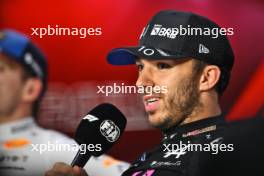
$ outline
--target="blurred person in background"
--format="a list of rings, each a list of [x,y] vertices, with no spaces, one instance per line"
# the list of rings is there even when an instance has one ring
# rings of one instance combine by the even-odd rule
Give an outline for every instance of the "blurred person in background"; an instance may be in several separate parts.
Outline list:
[[[46,59],[39,49],[25,36],[13,30],[1,30],[0,33],[0,145],[0,175],[7,176],[15,176],[44,175],[45,171],[58,161],[62,161],[69,164],[73,159],[77,151],[44,151],[40,152],[37,147],[42,144],[68,144],[76,147],[76,142],[72,139],[59,132],[42,128],[36,124],[35,120],[37,117],[41,100],[47,88],[47,64]],[[127,163],[118,161],[106,155],[96,158],[91,158],[89,163],[85,168],[91,172],[91,175],[98,176],[115,176],[119,175],[128,167]]]

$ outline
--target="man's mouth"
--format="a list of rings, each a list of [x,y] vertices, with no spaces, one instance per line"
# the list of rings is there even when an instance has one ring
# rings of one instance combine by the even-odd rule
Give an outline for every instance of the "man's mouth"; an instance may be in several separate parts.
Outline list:
[[[142,99],[144,99],[144,103],[146,112],[152,112],[158,109],[160,102],[160,97],[157,96],[147,95]]]

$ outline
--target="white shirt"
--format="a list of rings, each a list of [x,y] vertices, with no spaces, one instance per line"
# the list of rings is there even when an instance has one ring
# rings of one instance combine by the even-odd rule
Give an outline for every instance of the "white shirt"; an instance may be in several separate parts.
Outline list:
[[[33,175],[35,176],[44,175],[45,171],[49,170],[57,162],[62,162],[70,164],[78,150],[76,142],[72,139],[56,131],[44,129],[38,126],[31,117],[15,122],[0,124],[0,175],[9,176],[26,176]],[[118,161],[104,154],[103,156],[96,158],[92,156],[84,168],[90,176],[118,176],[129,167],[128,163]],[[75,146],[75,150],[68,150],[67,146]]]

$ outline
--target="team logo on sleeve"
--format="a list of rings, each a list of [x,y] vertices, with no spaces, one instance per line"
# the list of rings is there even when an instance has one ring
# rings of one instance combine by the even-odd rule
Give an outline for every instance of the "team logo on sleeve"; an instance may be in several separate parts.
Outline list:
[[[15,149],[22,148],[28,146],[31,142],[27,139],[21,138],[17,138],[19,139],[14,139],[8,140],[4,142],[3,147],[6,149]]]

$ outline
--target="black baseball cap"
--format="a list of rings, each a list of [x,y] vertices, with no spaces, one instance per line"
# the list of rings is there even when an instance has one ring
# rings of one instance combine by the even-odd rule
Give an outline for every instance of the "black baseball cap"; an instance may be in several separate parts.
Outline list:
[[[193,13],[168,10],[165,11],[162,11],[154,15],[142,32],[138,46],[118,48],[114,49],[108,54],[107,59],[110,64],[117,65],[123,65],[134,64],[136,58],[141,57],[154,60],[190,58],[198,59],[207,63],[219,66],[220,68],[224,68],[230,72],[234,63],[234,55],[226,34],[227,32],[225,28],[221,28],[214,22],[202,16]]]
[[[39,48],[31,42],[31,40],[23,34],[20,33],[14,30],[8,29],[3,29],[5,30],[0,30],[0,53],[4,54],[15,61],[21,64],[24,68],[28,70],[35,76],[41,79],[43,83],[43,87],[44,87],[43,91],[45,90],[47,83],[47,62],[45,57]]]

